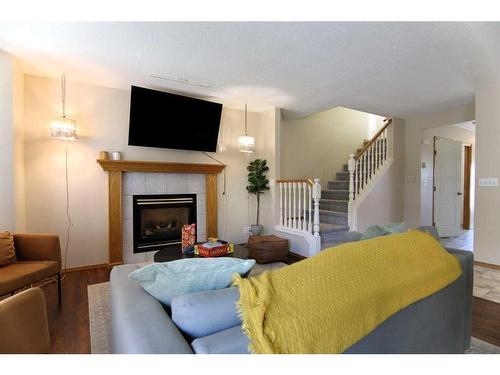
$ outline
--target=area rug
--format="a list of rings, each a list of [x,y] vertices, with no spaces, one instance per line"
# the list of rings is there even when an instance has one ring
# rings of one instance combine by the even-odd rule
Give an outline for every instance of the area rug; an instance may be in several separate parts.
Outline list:
[[[91,351],[92,354],[111,354],[111,331],[110,318],[111,314],[110,307],[110,283],[108,282],[103,283],[88,285],[87,290],[88,294],[89,316]]]
[[[485,267],[478,265],[474,265],[474,276],[473,295],[477,297],[492,301],[500,304],[500,269],[494,269],[489,267]]]
[[[110,284],[108,282],[98,284],[88,285],[89,322],[90,324],[91,350],[91,354],[110,354],[111,352],[110,296]],[[472,339],[471,348],[466,351],[466,354],[500,354],[500,347],[491,344],[473,337]],[[285,264],[277,262],[265,265],[257,264],[252,270],[250,276],[254,276],[262,272],[283,267]],[[476,295],[476,289],[473,294]]]
[[[110,307],[110,282],[88,285],[89,324],[90,328],[91,350],[91,354],[111,354],[111,329],[110,318],[111,314]],[[253,267],[249,276],[254,276],[266,271],[280,268],[286,266],[286,264],[279,262],[266,264],[257,264]],[[151,263],[151,262],[138,264],[141,266]]]

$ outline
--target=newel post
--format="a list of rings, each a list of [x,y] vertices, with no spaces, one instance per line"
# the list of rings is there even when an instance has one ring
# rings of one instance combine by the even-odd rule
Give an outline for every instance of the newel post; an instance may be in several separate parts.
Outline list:
[[[320,224],[319,209],[319,201],[321,197],[321,186],[319,182],[320,181],[318,178],[314,178],[313,191],[312,193],[314,205],[314,215],[313,230],[313,234],[315,237],[319,237]]]
[[[348,163],[349,179],[349,190],[348,213],[348,224],[350,228],[350,230],[352,230],[354,226],[353,219],[353,202],[355,197],[354,178],[354,174],[356,163],[354,156],[354,154],[350,154],[349,157]]]

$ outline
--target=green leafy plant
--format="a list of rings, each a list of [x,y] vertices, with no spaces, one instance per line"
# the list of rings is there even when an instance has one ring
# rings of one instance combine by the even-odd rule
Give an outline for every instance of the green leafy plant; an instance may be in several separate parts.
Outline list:
[[[260,195],[271,188],[269,186],[269,181],[264,174],[270,169],[267,165],[267,161],[264,159],[257,159],[251,162],[250,162],[247,168],[248,172],[248,185],[246,188],[248,193],[256,195],[257,202],[256,219],[256,224],[259,225],[260,201]]]

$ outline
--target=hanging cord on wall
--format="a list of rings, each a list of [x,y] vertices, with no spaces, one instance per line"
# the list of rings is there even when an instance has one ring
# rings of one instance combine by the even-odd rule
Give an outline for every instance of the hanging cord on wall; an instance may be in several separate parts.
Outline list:
[[[227,165],[223,170],[223,190],[222,194],[224,199],[224,222],[222,236],[225,240],[226,237],[227,219],[227,211],[226,182],[226,171]],[[201,151],[204,155],[210,158],[215,161],[221,165],[225,165],[222,162],[207,153],[203,151]]]
[[[67,221],[66,234],[67,234],[65,246],[64,272],[66,272],[67,264],[67,257],[70,240],[70,230],[72,225],[73,225],[70,213],[70,199],[69,188],[68,165],[68,140],[65,143],[65,177],[66,199],[66,211]]]
[[[221,194],[225,195],[226,193],[226,170],[227,166],[225,166],[225,168],[223,170],[223,193]],[[221,165],[224,165],[224,163],[223,163],[217,159],[213,157],[207,153],[203,151],[201,151],[203,154],[215,161]]]
[[[61,97],[62,103],[62,117],[64,118],[66,117],[65,106],[66,87],[66,77],[64,73],[61,78],[61,85],[62,99]]]

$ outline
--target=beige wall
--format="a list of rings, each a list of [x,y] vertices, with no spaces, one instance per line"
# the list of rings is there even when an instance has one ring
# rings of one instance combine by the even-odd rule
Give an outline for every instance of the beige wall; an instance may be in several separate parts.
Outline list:
[[[425,164],[425,168],[421,168],[420,190],[421,198],[421,214],[420,225],[432,225],[433,200],[433,140],[435,136],[444,138],[472,145],[471,187],[470,206],[470,214],[471,228],[473,227],[474,219],[474,202],[475,150],[475,133],[471,131],[452,125],[448,125],[440,127],[425,129],[423,137],[424,141],[421,147],[421,161]],[[462,187],[463,185],[463,175],[462,177]]]
[[[474,249],[475,260],[500,266],[500,187],[478,187],[478,179],[482,177],[495,177],[500,178],[499,166],[500,162],[500,104],[500,86],[495,87],[478,89],[476,93],[476,180],[475,220]]]
[[[14,115],[13,107],[14,101],[13,78],[14,60],[10,55],[0,50],[0,214],[0,230],[15,230],[15,186],[14,165],[15,161],[14,156]]]
[[[71,203],[70,208],[74,225],[71,231],[71,244],[68,259],[68,267],[103,263],[107,262],[108,239],[107,206],[107,174],[95,163],[99,150],[121,150],[124,159],[206,163],[214,162],[199,152],[138,147],[127,145],[130,92],[126,91],[76,83],[69,81],[67,85],[67,114],[77,121],[80,139],[76,142],[68,144]],[[29,231],[59,233],[64,244],[66,223],[65,210],[64,159],[64,142],[49,139],[47,132],[51,119],[60,115],[60,84],[58,80],[33,76],[25,76],[25,103],[24,108],[25,142],[26,208],[26,224]],[[273,147],[279,139],[275,110],[261,113],[249,113],[249,133],[255,136],[257,152],[251,156],[238,152],[237,139],[243,131],[243,111],[223,109],[218,152],[212,155],[227,165],[226,172],[226,195],[222,196],[223,175],[219,175],[219,236],[234,242],[244,241],[243,226],[248,226],[253,219],[249,217],[252,201],[246,192],[246,163],[256,157],[270,158],[271,176],[277,174],[276,159]],[[272,193],[263,198],[264,205],[272,206]],[[267,214],[262,224],[271,224],[271,219]]]
[[[357,230],[363,232],[370,226],[376,224],[384,224],[402,222],[404,218],[404,190],[403,186],[404,178],[404,155],[405,121],[394,117],[392,126],[393,138],[393,162],[386,173],[380,179],[363,202],[358,209],[358,215]]]
[[[349,155],[361,147],[364,139],[370,139],[383,124],[383,117],[345,108],[339,107],[300,119],[294,119],[282,120],[283,136],[281,144],[281,178],[293,178],[316,177],[320,178],[321,184],[325,188],[329,180],[333,180],[336,173],[341,171],[343,164],[347,163]]]
[[[26,230],[26,220],[25,216],[26,212],[25,203],[25,181],[24,158],[24,124],[23,120],[24,116],[24,74],[16,61],[13,66],[13,116],[14,138],[13,153],[14,151],[14,194],[15,216],[15,231],[22,232]]]
[[[279,198],[278,192],[275,186],[275,180],[279,178],[280,174],[280,154],[281,114],[279,109],[272,109],[267,111],[260,113],[260,124],[259,129],[255,136],[259,139],[260,145],[257,149],[257,151],[253,158],[258,157],[267,160],[270,169],[267,175],[270,182],[271,190],[265,193],[261,198],[260,222],[264,225],[266,234],[272,233],[273,228],[279,220],[279,207],[277,203]],[[251,223],[254,223],[255,219],[256,204],[255,197],[251,196],[252,205],[251,208]]]
[[[422,142],[424,135],[424,129],[465,122],[474,120],[475,116],[474,103],[467,106],[449,109],[417,117],[405,119],[405,170],[404,193],[404,221],[408,227],[413,228],[420,226],[421,214],[421,196],[420,192],[421,180],[421,154]]]

